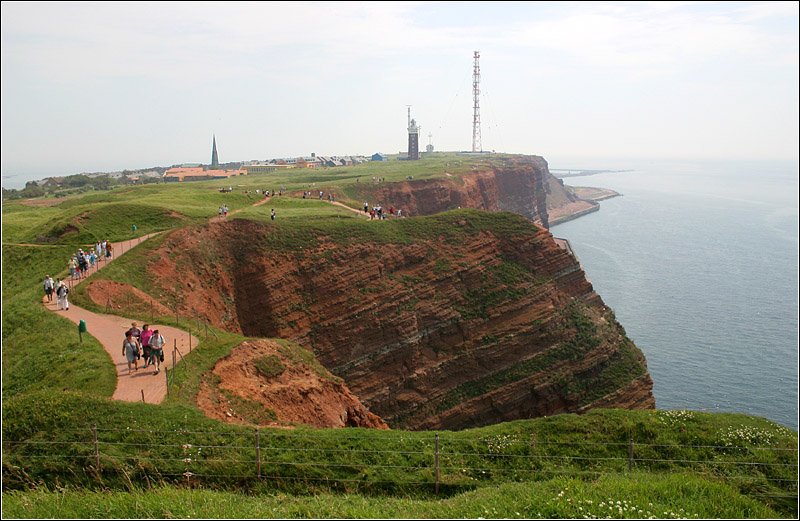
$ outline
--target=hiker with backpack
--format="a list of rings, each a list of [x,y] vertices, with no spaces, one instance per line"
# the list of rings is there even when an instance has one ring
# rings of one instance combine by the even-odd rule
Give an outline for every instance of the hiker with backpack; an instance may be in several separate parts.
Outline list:
[[[164,337],[160,334],[158,329],[154,329],[150,337],[149,341],[151,361],[156,366],[156,370],[154,374],[159,374],[160,370],[160,363],[164,361],[163,347],[165,343]]]

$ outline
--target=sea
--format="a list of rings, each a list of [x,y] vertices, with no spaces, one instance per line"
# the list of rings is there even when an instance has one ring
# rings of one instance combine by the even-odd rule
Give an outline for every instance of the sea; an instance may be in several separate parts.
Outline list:
[[[609,188],[623,195],[599,202],[601,210],[551,228],[553,236],[568,239],[594,289],[611,308],[629,336],[644,353],[653,379],[656,408],[741,413],[764,417],[796,430],[798,425],[798,162],[714,161],[606,161],[602,164],[549,164],[554,169],[596,169],[631,170],[563,178],[566,185]]]

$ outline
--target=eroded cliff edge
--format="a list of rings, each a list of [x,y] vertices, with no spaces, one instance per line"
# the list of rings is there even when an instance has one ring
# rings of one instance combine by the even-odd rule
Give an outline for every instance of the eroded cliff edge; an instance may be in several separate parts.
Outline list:
[[[593,406],[640,408],[654,408],[651,381],[644,358],[591,286],[575,259],[555,244],[550,233],[518,215],[462,210],[422,218],[377,222],[347,220],[305,223],[234,221],[178,230],[166,239],[148,267],[153,282],[164,290],[164,300],[186,314],[195,314],[218,325],[250,336],[287,338],[313,349],[320,363],[343,380],[358,398],[392,427],[455,429],[523,418],[584,410]]]
[[[468,174],[446,174],[445,178],[423,179],[375,185],[365,184],[350,187],[351,196],[358,201],[365,200],[388,207],[402,208],[406,215],[428,215],[459,208],[473,208],[491,211],[509,211],[526,217],[546,228],[598,210],[601,206],[594,200],[583,198],[561,180],[551,174],[546,160],[539,156],[519,155],[509,157],[501,156],[475,160]]]

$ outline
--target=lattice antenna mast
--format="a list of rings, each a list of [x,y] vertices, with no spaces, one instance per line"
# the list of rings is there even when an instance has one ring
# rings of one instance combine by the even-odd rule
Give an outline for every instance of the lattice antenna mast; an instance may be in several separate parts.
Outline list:
[[[408,115],[407,120],[407,124],[409,128],[411,125],[411,112],[410,110],[412,105],[407,105]]]
[[[473,125],[472,148],[472,152],[482,152],[480,117],[480,107],[479,103],[480,91],[480,64],[479,66],[480,51],[474,51],[473,80],[473,95],[474,99],[473,112]]]

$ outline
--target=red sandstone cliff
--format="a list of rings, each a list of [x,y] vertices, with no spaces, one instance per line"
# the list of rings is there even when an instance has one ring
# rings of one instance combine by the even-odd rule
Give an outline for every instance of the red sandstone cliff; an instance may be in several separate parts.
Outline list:
[[[488,163],[475,165],[471,173],[443,178],[397,182],[376,186],[362,185],[351,189],[356,190],[355,199],[374,201],[386,207],[393,206],[403,209],[404,214],[412,216],[429,215],[459,208],[472,208],[493,211],[508,211],[522,215],[545,227],[549,227],[547,194],[553,189],[560,193],[566,191],[549,172],[547,162],[540,156],[516,156],[511,158],[505,157],[495,157]],[[553,179],[558,187],[552,184]]]
[[[278,222],[267,224],[239,220],[172,232],[149,268],[154,281],[183,313],[195,313],[216,324],[251,336],[288,338],[313,349],[320,363],[342,379],[369,409],[392,426],[414,428],[461,428],[520,418],[579,411],[594,406],[653,408],[652,384],[641,352],[629,341],[572,256],[556,246],[550,233],[513,214],[462,211],[422,218],[369,223],[370,227],[347,229],[348,223],[334,224],[311,235],[294,236],[295,230]],[[421,209],[432,199],[415,189],[412,198]],[[495,190],[511,190],[512,182],[496,182]],[[523,175],[506,178],[524,184]],[[184,285],[174,285],[179,271]]]
[[[470,173],[454,175],[444,178],[405,181],[379,185],[363,185],[351,188],[355,199],[372,201],[387,208],[391,206],[402,209],[406,215],[429,215],[456,208],[472,208],[493,211],[508,211],[522,215],[547,228],[554,225],[600,209],[597,202],[581,198],[572,190],[564,186],[563,181],[550,174],[547,162],[541,156],[516,156],[512,157],[493,157],[489,160],[474,164]]]

